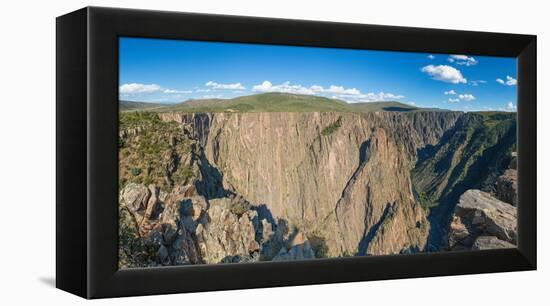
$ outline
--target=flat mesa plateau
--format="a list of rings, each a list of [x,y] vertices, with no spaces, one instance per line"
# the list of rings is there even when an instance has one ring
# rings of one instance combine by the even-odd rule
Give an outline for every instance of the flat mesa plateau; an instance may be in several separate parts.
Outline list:
[[[515,247],[517,232],[516,114],[504,112],[465,112],[420,108],[396,102],[348,103],[343,101],[314,96],[274,93],[269,93],[228,99],[192,100],[172,105],[120,101],[119,159],[119,264],[121,268],[174,265],[277,261],[349,256],[365,256]]]

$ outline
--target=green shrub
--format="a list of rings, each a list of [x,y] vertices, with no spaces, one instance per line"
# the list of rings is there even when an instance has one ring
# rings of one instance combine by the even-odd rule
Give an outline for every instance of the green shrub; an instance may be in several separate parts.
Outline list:
[[[250,204],[243,200],[239,200],[232,203],[231,204],[230,211],[240,217],[250,209]]]
[[[422,191],[418,193],[418,199],[420,206],[426,210],[428,210],[429,209],[431,205],[430,206],[430,201],[428,197],[425,192]]]
[[[322,129],[321,133],[323,136],[327,136],[337,131],[341,126],[342,121],[342,117],[340,115],[336,122],[334,122]]]
[[[125,267],[129,268],[134,267],[144,267],[149,265],[157,260],[158,245],[139,236],[137,228],[132,220],[131,214],[124,208],[120,208],[119,213],[119,267]]]
[[[307,236],[309,241],[312,249],[313,249],[316,258],[327,258],[328,248],[326,244],[326,240],[323,236],[318,233],[312,233],[308,235]]]

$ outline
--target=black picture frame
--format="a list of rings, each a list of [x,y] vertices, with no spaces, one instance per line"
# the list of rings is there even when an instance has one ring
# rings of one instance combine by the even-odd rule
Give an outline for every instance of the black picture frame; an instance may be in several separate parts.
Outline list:
[[[107,8],[88,7],[57,18],[57,82],[56,225],[56,287],[86,298],[94,298],[312,284],[528,270],[535,270],[537,265],[536,198],[536,90],[537,82],[536,35],[523,35],[308,21]],[[518,246],[514,249],[339,258],[289,262],[265,262],[249,264],[223,264],[118,270],[118,188],[117,184],[118,158],[118,36],[127,36],[157,38],[361,49],[406,51],[518,57]]]

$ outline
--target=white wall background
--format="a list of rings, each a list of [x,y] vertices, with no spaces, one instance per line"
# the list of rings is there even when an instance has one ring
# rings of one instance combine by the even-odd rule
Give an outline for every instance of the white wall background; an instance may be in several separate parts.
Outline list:
[[[550,199],[545,190],[550,190],[550,145],[546,137],[550,132],[550,116],[549,96],[543,85],[549,81],[547,76],[550,50],[550,25],[545,1],[481,1],[477,0],[445,1],[352,1],[348,0],[316,1],[283,0],[271,1],[245,0],[218,1],[210,0],[193,1],[145,0],[124,1],[120,0],[100,1],[61,0],[53,1],[2,1],[0,12],[0,193],[0,305],[35,304],[76,305],[85,301],[70,294],[54,289],[55,265],[55,145],[55,17],[89,5],[273,17],[378,24],[534,34],[538,34],[538,96],[539,168],[538,197],[539,271],[527,272],[323,285],[192,294],[97,300],[94,304],[149,305],[185,304],[190,305],[294,305],[332,305],[351,304],[376,305],[413,304],[436,305],[519,305],[542,304],[550,298],[548,283],[550,279],[548,249],[549,209],[544,208]]]

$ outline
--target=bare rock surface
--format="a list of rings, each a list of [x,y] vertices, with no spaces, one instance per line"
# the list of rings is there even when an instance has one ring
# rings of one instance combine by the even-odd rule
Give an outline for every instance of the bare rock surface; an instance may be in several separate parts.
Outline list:
[[[460,198],[459,202],[456,206],[454,216],[449,228],[449,247],[454,250],[471,249],[480,236],[493,236],[498,239],[513,245],[517,244],[517,208],[509,204],[501,201],[497,199],[490,194],[479,190],[467,190]],[[476,248],[503,245],[485,239],[477,243]]]
[[[256,229],[252,220],[258,217],[255,211],[246,211],[240,217],[231,211],[231,200],[227,198],[210,200],[210,208],[205,218],[197,227],[196,232],[198,248],[205,263],[219,263],[227,260],[232,261],[232,258],[237,256],[246,257],[254,253],[259,251],[260,247],[258,243],[255,239],[256,235]]]
[[[495,185],[496,191],[496,197],[502,201],[517,206],[517,170],[513,169],[509,169],[504,172],[504,174],[498,177]]]
[[[515,248],[516,246],[515,245],[508,242],[500,239],[494,236],[481,236],[477,238],[472,246],[472,250],[485,250],[492,249],[511,248]]]
[[[298,231],[293,238],[287,246],[283,246],[277,255],[273,259],[273,261],[279,261],[298,260],[311,259],[315,258],[315,254],[312,248],[310,243],[304,233]]]
[[[309,233],[316,230],[326,243],[328,256],[340,256],[346,254],[388,254],[399,253],[405,250],[420,250],[424,248],[429,229],[424,210],[415,203],[411,187],[409,171],[418,148],[430,144],[435,144],[446,130],[452,126],[460,114],[451,112],[403,115],[387,112],[362,114],[352,113],[220,113],[205,115],[165,115],[167,120],[175,120],[183,124],[201,123],[193,131],[202,141],[206,158],[222,175],[224,188],[238,193],[252,203],[266,205],[275,218],[281,218]],[[383,233],[378,233],[373,244],[369,245],[367,240],[373,239],[388,205],[395,205],[396,212],[387,218]],[[340,122],[340,127],[328,134],[321,131],[335,122]],[[425,124],[433,124],[433,129],[425,129]],[[200,120],[197,116],[208,116]],[[203,125],[208,121],[208,129]]]
[[[425,210],[420,206],[413,190],[410,171],[416,160],[419,148],[438,143],[445,132],[451,129],[461,114],[456,112],[423,112],[404,114],[396,112],[345,113],[318,112],[301,113],[163,113],[158,116],[166,122],[177,123],[177,128],[168,130],[164,136],[168,158],[163,158],[166,175],[164,181],[142,180],[143,185],[130,181],[121,188],[119,203],[125,211],[123,226],[132,235],[139,237],[141,257],[127,259],[137,261],[139,266],[232,263],[272,260],[292,260],[355,255],[377,255],[419,252],[425,249],[430,227]],[[454,222],[454,244],[472,248],[478,236],[492,236],[514,244],[515,235],[507,219],[509,211],[495,204],[467,205],[475,199],[466,199]],[[499,242],[479,240],[477,248],[495,244]],[[142,176],[149,170],[144,166]]]
[[[122,204],[126,206],[131,212],[137,213],[142,216],[148,204],[150,193],[149,189],[143,185],[134,183],[130,183],[124,187],[120,194]]]

